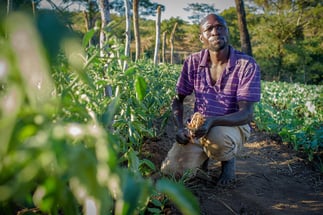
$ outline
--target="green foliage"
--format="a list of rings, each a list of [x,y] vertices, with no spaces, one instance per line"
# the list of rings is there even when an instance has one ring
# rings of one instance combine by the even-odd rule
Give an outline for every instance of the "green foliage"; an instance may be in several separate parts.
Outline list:
[[[188,5],[184,10],[189,12],[191,11],[193,15],[189,16],[188,18],[195,24],[199,24],[201,20],[202,19],[207,15],[211,13],[217,13],[218,11],[219,10],[214,7],[214,4],[212,5],[204,3],[189,3]]]
[[[31,13],[32,9],[34,3],[35,6],[38,6],[40,4],[41,0],[32,0],[34,1],[26,0],[14,0],[16,1],[11,1],[11,6],[12,10],[17,10],[30,11]]]
[[[318,1],[302,1],[245,1],[248,30],[250,34],[253,53],[254,57],[260,65],[262,72],[262,79],[269,81],[274,81],[297,82],[307,84],[322,84],[323,77],[321,60],[323,55],[322,50],[322,23],[323,5]],[[175,56],[177,51],[194,52],[202,48],[201,44],[198,37],[199,31],[197,24],[191,25],[178,17],[167,20],[162,20],[162,31],[168,31],[166,39],[166,52],[170,49],[169,42],[168,44],[170,32],[175,22],[179,22],[175,35]],[[155,35],[155,21],[151,19],[140,18],[140,33],[143,53],[142,56],[149,59],[153,59]],[[230,37],[230,43],[237,49],[241,49],[239,30],[237,23],[237,16],[235,7],[232,7],[219,13],[226,19],[229,27]],[[117,15],[112,13],[111,17],[117,24],[113,29],[116,36],[123,41],[125,37],[125,19],[123,15]],[[78,22],[73,24],[73,28],[78,30],[85,29],[82,14],[73,12],[75,17],[74,21],[78,20]],[[176,58],[176,63],[181,63],[183,59],[186,55],[182,55]],[[132,46],[134,45],[134,37],[132,31]],[[119,6],[123,5],[123,1],[116,1],[121,3]],[[95,17],[98,22],[98,13]],[[167,52],[166,59],[170,58]]]
[[[0,125],[0,214],[15,214],[18,210],[28,208],[37,208],[43,213],[60,214],[77,214],[89,212],[91,205],[99,214],[121,214],[160,213],[169,199],[185,214],[199,214],[198,206],[194,197],[178,183],[165,180],[157,181],[156,185],[144,178],[157,168],[148,159],[140,159],[140,152],[143,139],[157,136],[169,117],[171,100],[178,75],[181,66],[161,64],[157,66],[147,60],[140,60],[135,63],[123,55],[124,48],[118,36],[108,31],[109,57],[101,58],[96,47],[87,45],[96,31],[86,33],[81,47],[81,41],[72,37],[63,30],[54,34],[59,36],[52,47],[46,43],[54,41],[48,39],[48,26],[40,25],[41,21],[32,21],[29,17],[13,13],[0,27]],[[259,128],[280,134],[284,140],[292,143],[296,149],[305,150],[311,160],[314,153],[322,148],[322,95],[322,86],[264,82],[262,100],[256,107],[255,119]],[[302,52],[294,46],[286,46],[290,51],[288,68],[292,68],[300,59],[296,55],[303,54],[307,68],[311,65],[319,72],[321,63],[315,64],[321,55],[316,47],[319,43],[318,37],[313,37],[312,40],[296,41],[303,44],[311,55]],[[55,19],[50,18],[52,25],[61,26]],[[124,71],[122,64],[128,60],[128,69]],[[118,25],[114,22],[106,28],[113,29]],[[156,199],[159,195],[166,195],[166,198]],[[37,29],[33,23],[38,23]]]
[[[235,48],[239,50],[241,46],[240,41],[240,36],[238,24],[238,20],[236,11],[237,10],[233,7],[230,8],[225,10],[221,13],[221,17],[222,15],[226,21],[228,25],[230,38],[230,44]]]
[[[175,67],[164,65],[155,68],[152,63],[142,62],[132,66],[126,71],[122,70],[122,61],[127,59],[119,53],[124,49],[111,34],[109,38],[110,58],[99,58],[98,50],[88,46],[85,52],[78,39],[62,37],[57,44],[62,52],[55,62],[48,60],[46,47],[40,42],[49,40],[40,39],[32,20],[27,16],[20,14],[12,14],[1,26],[1,31],[6,33],[0,37],[1,48],[0,53],[0,140],[0,214],[16,214],[19,210],[35,208],[41,213],[52,214],[76,214],[87,213],[110,214],[135,214],[144,213],[151,196],[157,192],[166,192],[167,188],[157,191],[150,179],[144,179],[143,175],[149,175],[149,170],[156,169],[150,161],[139,159],[138,152],[142,137],[156,135],[157,129],[153,125],[155,119],[166,120],[169,109],[169,102],[172,94],[168,86],[174,86]],[[182,208],[189,208],[197,202],[178,201]],[[187,195],[186,191],[179,187],[177,193],[179,197]],[[84,37],[84,45],[88,44],[93,31]],[[170,184],[170,189],[177,190],[177,184]]]
[[[168,34],[166,35],[170,35],[172,31],[175,24],[176,23],[177,23],[177,27],[175,35],[175,40],[177,40],[179,41],[184,39],[186,33],[184,29],[185,23],[186,22],[178,18],[173,18],[173,17],[168,20],[164,20],[161,24],[161,30],[162,32],[167,31]]]
[[[322,16],[323,8],[322,4],[313,2],[305,4],[303,1],[279,1],[271,4],[265,1],[255,1],[259,6],[257,8],[258,13],[248,14],[248,28],[250,29],[254,55],[262,70],[262,76],[264,80],[273,81],[298,82],[308,84],[322,84],[323,77],[322,68],[322,63],[317,59],[322,59],[323,54],[322,49],[322,26]]]
[[[199,211],[199,206],[200,205],[196,204],[195,198],[192,194],[192,193],[188,192],[185,187],[181,184],[167,180],[159,180],[156,185],[157,190],[158,190],[163,193],[166,193],[169,197],[179,208],[184,214],[191,215],[200,214]],[[195,204],[190,204],[193,203]]]
[[[140,16],[154,16],[156,15],[156,11],[158,6],[161,6],[161,11],[165,11],[165,6],[158,3],[152,2],[149,0],[142,0],[140,1],[139,2],[139,12]],[[114,0],[110,1],[110,8],[116,11],[122,16],[126,15],[125,14],[124,5],[124,1],[122,0]],[[132,5],[132,1],[130,1],[130,5]]]
[[[296,150],[301,150],[307,153],[309,160],[313,160],[313,154],[321,150],[323,146],[323,127],[322,123],[323,119],[323,86],[306,85],[298,84],[291,84],[280,82],[262,82],[262,98],[260,103],[256,105],[255,112],[255,120],[258,128],[281,136],[283,140],[292,144]]]

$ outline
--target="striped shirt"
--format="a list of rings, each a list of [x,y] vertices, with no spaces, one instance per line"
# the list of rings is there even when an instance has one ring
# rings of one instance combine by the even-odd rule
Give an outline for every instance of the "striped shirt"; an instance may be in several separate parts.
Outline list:
[[[220,116],[239,111],[238,101],[259,102],[261,90],[260,83],[260,71],[259,67],[253,58],[245,54],[234,49],[230,45],[230,56],[225,70],[215,84],[212,84],[209,63],[209,51],[205,49],[189,56],[184,62],[181,74],[177,82],[176,89],[177,94],[188,95],[195,93],[195,103],[194,112],[199,112],[206,116]]]

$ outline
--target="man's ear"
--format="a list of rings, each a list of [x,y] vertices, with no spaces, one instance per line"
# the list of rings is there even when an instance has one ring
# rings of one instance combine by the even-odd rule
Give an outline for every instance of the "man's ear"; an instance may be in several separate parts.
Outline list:
[[[204,43],[202,34],[200,34],[199,37],[200,41],[203,43]]]

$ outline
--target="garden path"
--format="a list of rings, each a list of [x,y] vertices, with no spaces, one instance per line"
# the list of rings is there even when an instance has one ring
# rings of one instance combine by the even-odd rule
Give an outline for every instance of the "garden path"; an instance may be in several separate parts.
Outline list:
[[[217,187],[215,184],[198,179],[189,188],[200,202],[201,214],[210,215],[230,215],[234,214],[253,215],[323,215],[323,179],[321,174],[298,153],[291,149],[289,145],[281,142],[278,138],[256,130],[254,129],[250,138],[237,158],[237,182],[232,186],[225,188]],[[175,139],[175,129],[170,119],[164,132],[159,139],[147,141],[142,148],[150,154],[149,159],[159,168],[168,151],[171,147]],[[208,168],[210,177],[215,181],[219,175],[219,162],[212,162]],[[186,117],[192,114],[191,110],[193,105],[193,97],[191,97],[185,101],[186,113]],[[165,214],[180,214],[174,207],[170,207],[165,210]]]

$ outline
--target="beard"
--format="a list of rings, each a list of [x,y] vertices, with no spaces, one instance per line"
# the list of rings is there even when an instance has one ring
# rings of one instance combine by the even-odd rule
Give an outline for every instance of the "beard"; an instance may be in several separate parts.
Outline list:
[[[208,41],[208,49],[211,51],[220,51],[222,50],[227,46],[228,42],[226,38],[224,37],[216,38],[218,37],[210,37]]]

